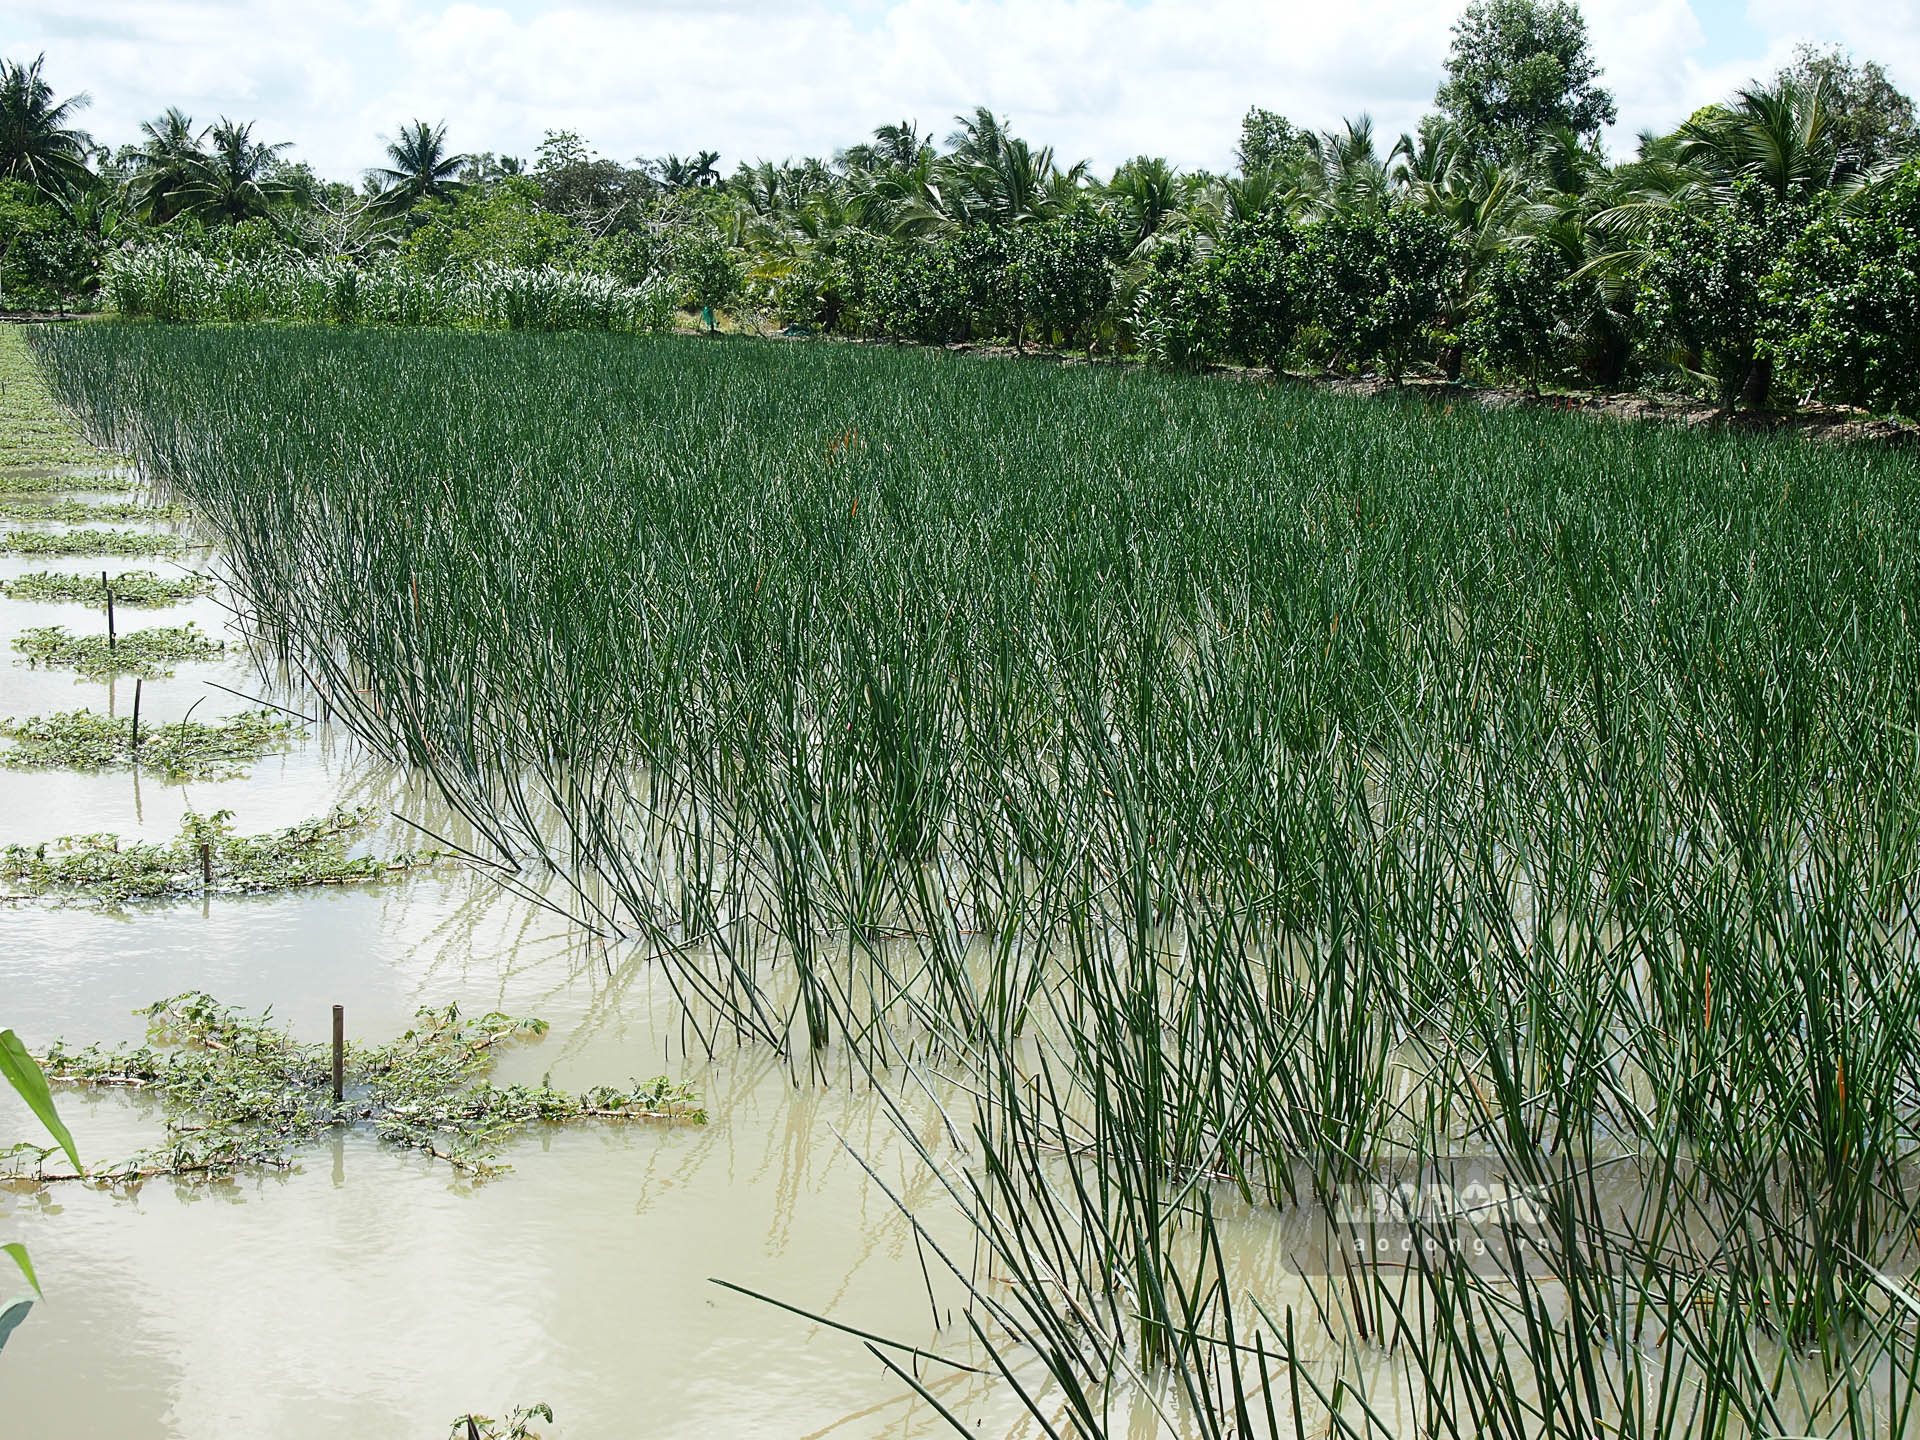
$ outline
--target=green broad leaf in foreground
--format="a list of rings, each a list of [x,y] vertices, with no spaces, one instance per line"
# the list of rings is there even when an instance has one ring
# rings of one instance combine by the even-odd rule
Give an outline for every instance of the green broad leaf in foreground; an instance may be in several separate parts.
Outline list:
[[[55,1110],[50,1090],[42,1072],[14,1031],[0,1028],[0,1070],[59,1144],[76,1170],[84,1170],[74,1140]]]
[[[0,1350],[3,1350],[12,1332],[24,1319],[34,1303],[28,1300],[22,1300],[0,1313]]]
[[[10,1255],[17,1266],[37,1295],[44,1298],[26,1247],[18,1242],[12,1242],[0,1246],[0,1251]]]

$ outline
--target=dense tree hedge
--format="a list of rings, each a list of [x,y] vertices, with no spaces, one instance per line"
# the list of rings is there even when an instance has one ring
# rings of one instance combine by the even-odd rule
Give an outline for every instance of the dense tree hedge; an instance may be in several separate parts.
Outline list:
[[[1858,210],[1829,209],[1793,237],[1782,260],[1764,282],[1767,346],[1789,375],[1826,400],[1920,415],[1920,164],[1911,164]]]
[[[1167,366],[1323,367],[1543,386],[1678,387],[1753,406],[1811,400],[1920,412],[1920,141],[1912,106],[1877,65],[1803,48],[1785,69],[1610,163],[1597,134],[1613,112],[1577,9],[1565,0],[1473,0],[1460,20],[1433,116],[1386,148],[1363,118],[1321,135],[1256,106],[1241,127],[1237,174],[1184,173],[1157,156],[1134,157],[1104,181],[1011,134],[989,110],[962,117],[943,149],[911,123],[888,125],[831,158],[744,166],[723,182],[712,151],[627,165],[596,155],[578,134],[551,131],[534,161],[454,153],[443,126],[410,122],[360,189],[322,180],[238,123],[204,127],[172,109],[109,159],[71,127],[37,67],[6,66],[33,113],[0,117],[10,148],[0,155],[0,304],[16,308],[119,303],[178,318],[256,313],[362,323],[371,317],[471,314],[488,324],[651,323],[664,299],[716,327],[822,332],[923,343],[990,342],[1136,356]]]

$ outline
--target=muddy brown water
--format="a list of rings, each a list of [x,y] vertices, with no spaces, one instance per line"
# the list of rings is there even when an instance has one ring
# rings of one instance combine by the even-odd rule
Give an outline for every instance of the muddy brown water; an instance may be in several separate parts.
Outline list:
[[[13,1434],[197,1437],[442,1436],[454,1416],[543,1402],[556,1412],[549,1436],[920,1436],[949,1431],[853,1338],[709,1284],[719,1276],[859,1327],[957,1356],[968,1352],[957,1316],[936,1326],[910,1229],[848,1151],[850,1145],[932,1215],[930,1186],[873,1096],[842,1084],[800,1083],[765,1050],[687,1051],[676,1006],[657,975],[462,866],[444,865],[385,884],[102,910],[18,902],[0,908],[0,1016],[29,1042],[139,1039],[139,1007],[191,987],[284,1018],[303,1039],[322,1039],[337,1003],[354,1038],[376,1043],[402,1031],[418,1007],[449,1005],[543,1017],[551,1032],[504,1055],[498,1079],[539,1079],[569,1088],[667,1074],[696,1086],[711,1117],[707,1125],[586,1126],[525,1137],[502,1153],[512,1172],[479,1185],[357,1132],[300,1155],[298,1169],[191,1186],[156,1180],[127,1195],[61,1184],[33,1194],[0,1190],[0,1235],[28,1243],[47,1294],[0,1355],[0,1408]],[[346,800],[445,825],[429,798],[336,730],[321,728],[239,780],[177,786],[146,776],[0,770],[0,844],[105,830],[150,841],[173,836],[186,810],[231,809],[243,833],[284,826]],[[22,716],[86,707],[126,714],[133,688],[15,664],[11,640],[33,624],[104,629],[98,609],[0,600],[0,714]],[[239,653],[143,685],[142,720],[212,719],[247,707],[260,682]],[[88,1162],[120,1159],[159,1138],[157,1118],[136,1096],[62,1092],[58,1101]],[[943,1399],[1002,1435],[1023,1430],[1007,1397],[974,1376],[926,1369]],[[195,621],[217,634],[230,618],[217,597],[165,610],[120,610],[120,630]],[[169,560],[1,556],[0,578],[35,570],[173,569]],[[34,1131],[10,1093],[0,1110],[7,1143]],[[371,842],[386,849],[422,843],[396,822]]]
[[[767,1049],[690,1047],[678,1001],[645,955],[614,951],[479,872],[448,862],[382,884],[126,907],[0,904],[0,1017],[29,1043],[138,1040],[145,1005],[190,988],[283,1019],[302,1040],[322,1040],[338,1003],[354,1040],[382,1043],[427,1005],[542,1017],[551,1031],[504,1054],[495,1077],[580,1088],[665,1074],[695,1086],[711,1118],[706,1125],[586,1125],[528,1135],[501,1152],[511,1172],[480,1184],[356,1131],[301,1153],[292,1172],[244,1173],[210,1185],[151,1181],[130,1194],[63,1184],[32,1192],[0,1187],[0,1239],[27,1242],[47,1295],[0,1353],[0,1413],[14,1434],[191,1437],[443,1437],[453,1417],[544,1402],[556,1413],[548,1437],[920,1437],[954,1432],[851,1336],[709,1283],[719,1277],[855,1327],[978,1365],[952,1282],[928,1287],[912,1228],[861,1166],[870,1163],[953,1256],[972,1256],[971,1236],[877,1098],[857,1085],[797,1077]],[[150,775],[0,770],[0,845],[108,830],[128,839],[170,839],[187,811],[231,810],[243,834],[279,828],[345,803],[394,812],[459,840],[462,830],[419,782],[370,756],[344,731],[314,724],[307,738],[223,783],[167,784]],[[210,719],[250,707],[262,688],[219,595],[168,609],[119,611],[120,631],[193,621],[236,642],[230,655],[143,685],[142,720]],[[90,708],[126,714],[133,682],[92,682],[15,663],[12,638],[36,624],[104,630],[98,609],[0,598],[0,716]],[[162,1133],[153,1108],[134,1095],[64,1091],[57,1098],[86,1161],[108,1163],[156,1143]],[[1316,1313],[1268,1214],[1230,1220],[1224,1235],[1231,1271],[1271,1307]],[[1008,1385],[923,1363],[923,1379],[979,1436],[1037,1435]],[[1110,1433],[1143,1439],[1185,1430],[1172,1397],[1115,1396]],[[0,556],[0,579],[35,570],[174,570],[168,560]],[[1348,1353],[1368,1371],[1376,1415],[1410,1431],[1414,1412],[1404,1374]],[[905,1111],[925,1142],[942,1154],[940,1103],[965,1127],[967,1097],[938,1087]],[[0,1146],[38,1131],[11,1092],[0,1097]],[[367,843],[385,852],[427,843],[391,819]],[[1338,1340],[1303,1336],[1331,1364]]]
[[[912,1226],[862,1167],[871,1164],[949,1256],[979,1266],[972,1235],[876,1096],[845,1078],[799,1078],[767,1048],[691,1046],[678,999],[644,954],[617,951],[474,869],[448,862],[379,884],[128,906],[0,904],[0,1017],[29,1043],[140,1040],[146,1005],[190,988],[285,1021],[300,1040],[324,1040],[337,1003],[355,1041],[381,1043],[428,1005],[536,1016],[552,1027],[542,1039],[506,1050],[494,1077],[580,1088],[665,1074],[696,1088],[708,1124],[586,1125],[528,1135],[500,1153],[511,1172],[479,1183],[356,1131],[299,1154],[292,1172],[243,1173],[210,1185],[151,1180],[130,1194],[61,1184],[30,1192],[0,1187],[0,1237],[28,1244],[47,1295],[0,1353],[0,1412],[21,1434],[228,1437],[444,1436],[453,1417],[543,1402],[556,1413],[547,1437],[922,1437],[955,1431],[850,1335],[711,1284],[719,1277],[856,1328],[983,1368],[959,1308],[964,1291],[916,1247]],[[227,782],[179,784],[129,772],[0,771],[0,845],[104,831],[147,842],[173,838],[185,813],[230,810],[241,834],[281,828],[345,803],[403,816],[459,843],[476,843],[424,785],[367,753],[343,728],[312,724],[307,737]],[[118,611],[119,631],[192,622],[230,641],[229,655],[142,685],[142,722],[219,718],[270,700],[300,709],[306,698],[263,690],[222,592],[177,607]],[[17,664],[11,641],[32,625],[105,632],[100,609],[0,598],[0,715],[42,715],[85,707],[125,716],[134,686]],[[57,1101],[88,1163],[123,1159],[162,1138],[156,1108],[127,1093],[60,1090]],[[920,1377],[979,1436],[1044,1434],[999,1380],[920,1362]],[[1223,1237],[1237,1275],[1275,1305],[1311,1305],[1267,1214],[1228,1222]],[[1113,1395],[1110,1433],[1142,1439],[1187,1432],[1175,1393]],[[34,570],[220,569],[218,558],[199,551],[181,559],[0,556],[0,580]],[[927,1075],[931,1094],[900,1099],[923,1143],[948,1156],[942,1112],[965,1129],[970,1099]],[[0,1095],[0,1146],[40,1131],[10,1092]],[[389,853],[432,843],[390,818],[362,846]],[[1050,1410],[1057,1399],[1033,1369],[1022,1379]],[[1398,1396],[1375,1394],[1376,1409],[1396,1417]]]

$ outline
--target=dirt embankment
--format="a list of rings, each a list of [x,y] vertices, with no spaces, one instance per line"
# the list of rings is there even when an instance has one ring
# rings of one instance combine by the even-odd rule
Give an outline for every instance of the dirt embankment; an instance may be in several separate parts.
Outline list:
[[[1666,393],[1546,391],[1451,382],[1439,377],[1413,377],[1397,381],[1378,375],[1354,376],[1215,365],[1205,373],[1255,383],[1306,385],[1339,393],[1378,397],[1422,397],[1434,403],[1472,403],[1489,409],[1530,408],[1582,413],[1630,421],[1675,423],[1750,432],[1790,431],[1829,443],[1865,443],[1900,448],[1920,446],[1920,423],[1891,417],[1878,417],[1852,407],[1814,405],[1788,410],[1727,410],[1693,397]],[[1065,364],[1127,364],[1133,361],[1079,355],[999,344],[956,343],[933,348],[993,357],[1049,360]]]
[[[1379,377],[1352,378],[1291,374],[1285,380],[1325,387],[1339,392],[1371,395],[1412,394],[1479,404],[1486,408],[1532,408],[1591,414],[1624,420],[1665,422],[1755,432],[1794,431],[1813,439],[1836,443],[1868,443],[1902,447],[1920,444],[1920,424],[1895,418],[1877,417],[1851,407],[1814,405],[1791,410],[1727,410],[1691,397],[1635,392],[1598,393],[1541,392],[1422,379],[1395,382]]]

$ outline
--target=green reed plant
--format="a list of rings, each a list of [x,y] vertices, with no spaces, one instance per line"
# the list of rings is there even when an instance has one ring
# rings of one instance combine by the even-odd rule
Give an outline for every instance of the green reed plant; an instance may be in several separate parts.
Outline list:
[[[309,685],[379,752],[426,771],[508,872],[561,884],[582,922],[658,958],[704,1044],[746,1037],[886,1088],[927,1056],[965,1076],[979,1107],[950,1190],[1007,1288],[949,1270],[1014,1376],[1045,1372],[1047,1423],[1083,1436],[1114,1433],[1114,1386],[1160,1385],[1201,1433],[1368,1432],[1368,1384],[1422,1397],[1421,1433],[1769,1430],[1895,1435],[1919,1372],[1904,1285],[1920,1041],[1911,983],[1920,811],[1920,491],[1913,457],[1515,411],[1492,413],[1092,367],[1055,369],[859,347],[718,345],[667,339],[102,326],[34,334],[55,393],[193,507],[225,550],[268,671]],[[1223,1205],[1277,1222],[1414,1161],[1464,1158],[1561,1196],[1592,1168],[1630,1161],[1674,1210],[1565,1203],[1543,1267],[1508,1275],[1363,1266],[1291,1323],[1216,1241]]]

